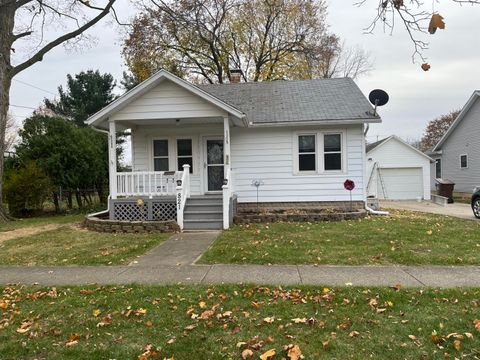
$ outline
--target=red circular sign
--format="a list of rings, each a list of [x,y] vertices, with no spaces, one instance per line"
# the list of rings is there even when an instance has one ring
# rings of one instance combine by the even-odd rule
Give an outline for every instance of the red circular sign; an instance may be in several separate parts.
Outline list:
[[[355,188],[355,184],[353,180],[351,180],[347,179],[344,183],[344,188],[347,190],[351,191]]]

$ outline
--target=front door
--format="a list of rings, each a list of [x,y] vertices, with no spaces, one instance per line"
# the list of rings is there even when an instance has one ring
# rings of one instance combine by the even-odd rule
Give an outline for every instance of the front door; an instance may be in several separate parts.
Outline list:
[[[217,192],[222,190],[223,181],[224,177],[224,148],[223,139],[219,138],[206,138],[205,141],[205,162],[206,190],[208,192]]]

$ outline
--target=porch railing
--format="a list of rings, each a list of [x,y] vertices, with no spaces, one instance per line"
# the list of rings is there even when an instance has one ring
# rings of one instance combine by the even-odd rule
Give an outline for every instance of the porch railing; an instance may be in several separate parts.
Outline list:
[[[183,175],[182,171],[163,172],[153,171],[145,171],[139,172],[135,171],[133,172],[121,172],[117,173],[117,195],[120,196],[175,196],[176,193],[177,181],[182,179]]]

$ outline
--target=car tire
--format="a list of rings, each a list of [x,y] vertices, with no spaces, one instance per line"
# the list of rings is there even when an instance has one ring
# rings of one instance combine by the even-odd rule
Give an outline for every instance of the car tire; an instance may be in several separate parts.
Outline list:
[[[480,219],[480,197],[478,197],[473,201],[472,206],[473,213],[476,218]]]

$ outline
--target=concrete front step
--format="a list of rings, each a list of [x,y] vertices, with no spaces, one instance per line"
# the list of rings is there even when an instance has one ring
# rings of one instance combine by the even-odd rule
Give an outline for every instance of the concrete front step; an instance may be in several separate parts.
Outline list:
[[[214,197],[216,198],[207,197],[209,198],[192,198],[192,197],[187,199],[187,204],[197,205],[202,204],[222,204],[222,200],[221,196],[220,198]]]
[[[194,205],[187,203],[185,207],[185,212],[191,212],[210,211],[217,211],[222,212],[223,208],[222,204],[196,204]]]
[[[215,230],[223,228],[223,203],[222,196],[211,195],[207,196],[194,196],[187,199],[184,214],[184,230]]]
[[[184,220],[184,229],[187,230],[218,230],[223,228],[223,221],[214,219],[215,220],[207,219],[196,219],[192,220]]]
[[[188,220],[205,219],[222,221],[223,217],[223,213],[220,209],[220,211],[204,210],[198,210],[194,211],[185,211],[184,214],[184,220]]]

